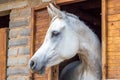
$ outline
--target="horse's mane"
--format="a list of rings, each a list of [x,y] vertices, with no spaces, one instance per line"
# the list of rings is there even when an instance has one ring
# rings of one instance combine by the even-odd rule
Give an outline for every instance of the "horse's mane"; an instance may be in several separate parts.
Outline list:
[[[79,20],[79,17],[73,14],[69,13],[65,11],[62,11],[68,16]]]

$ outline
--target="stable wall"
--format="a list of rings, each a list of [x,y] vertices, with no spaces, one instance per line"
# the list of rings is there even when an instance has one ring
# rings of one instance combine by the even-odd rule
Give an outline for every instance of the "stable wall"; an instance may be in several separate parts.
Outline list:
[[[40,2],[42,2],[43,1],[35,0],[32,2],[30,2],[26,0],[20,0],[20,2],[17,0],[15,0],[11,2],[5,2],[1,3],[0,1],[0,11],[2,11],[11,10],[10,14],[9,31],[8,43],[7,56],[7,75],[6,73],[7,80],[30,80],[30,72],[28,69],[28,68],[27,64],[30,57],[30,41],[32,36],[30,35],[31,29],[31,8],[30,6],[32,6],[32,7],[36,5],[37,7],[38,5],[40,6],[36,8],[44,7],[47,5],[41,6]],[[105,32],[107,34],[102,34],[102,37],[103,36],[105,35],[106,39],[105,43],[103,42],[104,45],[101,46],[107,45],[104,47],[102,47],[106,50],[102,52],[104,54],[104,52],[106,56],[104,56],[106,64],[105,63],[103,70],[105,67],[106,73],[102,75],[107,77],[105,78],[108,79],[120,79],[120,63],[119,65],[120,57],[120,19],[120,1],[118,0],[102,0],[102,2],[106,2],[106,5],[105,5],[101,7],[106,8],[105,17],[106,17],[105,26],[106,29]],[[56,0],[60,2],[60,3],[68,4],[67,2],[63,3],[65,2],[62,0]],[[102,33],[104,29],[102,25]],[[72,3],[72,0],[68,0],[68,2],[71,1]],[[4,13],[7,14],[9,13]],[[29,6],[27,5],[31,5]],[[103,38],[102,40],[104,40]],[[103,14],[102,15],[103,17]]]
[[[120,1],[118,0],[108,0],[107,3],[107,7],[106,5],[107,9],[107,22],[106,20],[107,26],[107,40],[106,45],[107,43],[107,48],[106,52],[107,51],[106,57],[107,65],[106,70],[107,74],[106,72],[107,76],[105,76],[109,79],[120,79]]]
[[[28,66],[28,61],[30,57],[30,33],[31,29],[29,28],[31,28],[30,24],[31,18],[31,8],[30,8],[26,6],[24,7],[19,8],[15,9],[12,9],[10,15],[9,30],[8,44],[7,65],[7,80],[29,80],[29,71],[30,73]]]

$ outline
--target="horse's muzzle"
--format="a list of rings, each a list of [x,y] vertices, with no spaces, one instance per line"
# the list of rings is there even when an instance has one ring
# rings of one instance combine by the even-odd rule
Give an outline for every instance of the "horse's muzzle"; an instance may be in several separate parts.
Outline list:
[[[44,63],[40,63],[35,60],[34,61],[33,59],[29,61],[29,66],[32,71],[35,72],[39,74],[41,74],[45,73],[45,68],[46,68]]]
[[[36,66],[36,62],[32,60],[30,61],[30,65],[29,65],[32,70],[34,70]]]

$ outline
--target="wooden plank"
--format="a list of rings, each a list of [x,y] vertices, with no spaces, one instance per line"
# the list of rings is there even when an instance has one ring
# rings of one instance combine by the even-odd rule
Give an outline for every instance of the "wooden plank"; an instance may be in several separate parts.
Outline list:
[[[49,26],[49,17],[48,13],[46,9],[41,9],[43,10],[36,11],[35,14],[39,13],[38,16],[39,14],[39,19],[36,14],[35,21],[36,26],[35,31],[37,31],[35,35],[35,40],[36,38],[35,44],[37,40],[39,43],[34,46],[37,46],[38,44],[39,47],[35,47],[35,49],[38,49],[40,46],[43,42],[47,31]],[[38,24],[39,24],[39,25],[38,26]],[[38,35],[39,35],[39,36],[38,37]]]
[[[106,36],[111,37],[120,37],[120,30],[118,29],[110,29],[112,30],[108,29],[108,35]]]
[[[116,14],[112,15],[108,15],[108,20],[109,22],[120,21],[120,14]]]
[[[115,52],[120,50],[118,48],[120,47],[116,46],[120,43],[120,21],[115,21],[117,22],[108,22],[108,43],[107,41],[108,47],[108,51],[115,51]],[[117,49],[118,49],[118,50],[117,51]],[[109,54],[108,53],[108,55],[109,55]]]
[[[108,64],[108,68],[112,66],[113,68],[113,66],[117,68],[118,66],[119,68],[120,64]],[[108,74],[107,76],[109,76]],[[118,71],[119,71],[119,70],[118,69]]]
[[[32,10],[31,14],[32,12],[31,17],[31,32],[30,45],[30,57],[32,57],[34,52],[34,43],[35,39],[34,41],[35,37],[34,39],[35,35],[34,37],[35,33],[35,29],[34,26],[35,28],[34,23],[34,9],[32,7],[31,12]],[[31,71],[29,74],[30,79],[33,79],[33,73]]]
[[[107,28],[107,15],[106,17],[107,13],[107,7],[106,9],[107,4],[107,0],[102,0],[102,80],[105,80],[107,75],[107,70],[106,72],[107,68],[106,55],[107,53],[106,52],[107,48],[106,43],[107,39],[106,41],[107,36],[107,32],[106,34],[107,30],[106,32]]]
[[[58,4],[62,5],[69,4],[73,3],[87,1],[85,0],[51,0],[51,3],[53,3],[57,5]],[[36,10],[42,9],[47,7],[45,6],[48,6],[48,3],[47,2],[45,3],[46,2],[42,3],[38,6],[33,8]]]
[[[108,0],[108,2],[107,7],[110,8],[116,7],[120,7],[120,0]]]
[[[119,49],[117,49],[113,51],[109,51],[107,55],[107,59],[108,67],[107,71],[108,73],[107,78],[110,79],[120,79],[120,63],[119,65],[120,59],[120,53]],[[110,40],[108,39],[112,40],[111,39],[116,41],[114,41],[115,43],[120,40],[120,37],[117,37],[113,38],[115,37],[111,37],[107,39]],[[120,44],[119,43],[117,44],[111,43],[113,44],[108,45],[108,49],[110,45],[112,48],[111,49],[116,48],[116,45]],[[114,47],[112,47],[112,46],[113,46]]]
[[[0,49],[0,80],[5,80],[6,78],[6,51],[7,37],[7,29],[6,28],[2,28],[2,30],[0,27],[0,46],[1,44]]]
[[[113,45],[111,44],[115,45],[118,45],[120,42],[120,37],[108,37],[108,41],[107,44],[109,45]]]
[[[120,63],[119,65],[120,59],[120,46],[118,45],[120,42],[120,37],[116,37],[114,36],[112,37],[108,37],[108,43],[110,40],[110,44],[108,44],[108,52],[107,57],[108,67],[107,71],[108,73],[107,78],[112,79],[120,79]]]
[[[62,5],[74,3],[78,2],[87,1],[85,0],[56,0],[56,2],[54,3],[58,4],[62,4]]]
[[[115,51],[114,53],[114,51],[110,51],[109,53],[108,51],[108,57],[109,55],[112,56],[120,56],[120,52],[119,51]],[[111,67],[112,67],[112,66],[111,65]]]
[[[108,22],[108,30],[114,30],[118,29],[119,31],[120,27],[120,21],[116,21],[112,22]]]
[[[112,79],[120,79],[120,63],[119,65],[120,59],[120,45],[118,45],[120,42],[120,1],[118,0],[109,0],[108,3],[108,22],[109,20],[108,25],[108,43],[107,41],[108,47],[107,52],[108,50],[107,59],[108,66],[107,73],[107,78]]]
[[[108,44],[107,47],[108,45],[108,50],[106,50],[110,52],[111,51],[120,51],[120,45],[117,45],[120,43],[116,44]]]
[[[34,22],[35,24],[34,17],[34,9],[32,8],[31,12],[32,10],[31,14],[32,12],[31,17],[31,39],[30,44],[31,42],[30,47],[30,51],[31,49],[30,53],[30,57],[32,57],[34,52],[34,45],[35,37],[34,39],[35,35],[34,37],[35,33],[35,29]]]
[[[51,74],[52,78],[51,80],[59,80],[59,65],[55,65],[57,66],[53,66],[51,70],[52,70],[51,73],[52,71],[52,76]]]
[[[108,8],[108,15],[119,14],[120,14],[120,7],[111,7],[113,8]]]
[[[119,80],[120,78],[120,71],[116,70],[108,70],[108,75],[109,73],[108,78],[109,79],[113,80],[114,79]]]

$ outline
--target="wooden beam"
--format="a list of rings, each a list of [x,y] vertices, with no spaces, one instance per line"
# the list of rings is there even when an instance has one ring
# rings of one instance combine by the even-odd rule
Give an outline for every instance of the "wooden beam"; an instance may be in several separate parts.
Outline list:
[[[48,3],[44,3],[42,4],[38,5],[40,6],[34,7],[34,10],[38,10],[46,8],[47,5],[48,7]]]
[[[56,0],[56,4],[62,4],[63,5],[73,3],[85,1],[87,0]]]
[[[1,64],[0,69],[0,80],[6,80],[7,78],[6,72],[7,70],[7,62],[6,64],[7,59],[7,55],[6,55],[8,47],[7,49],[7,40],[8,42],[7,38],[8,40],[7,32],[8,34],[8,29],[6,28],[0,28],[0,46],[1,44],[0,49],[0,60],[1,58],[0,62],[0,66]]]
[[[62,5],[69,4],[78,2],[87,1],[85,0],[55,0],[57,1],[53,0],[50,2],[53,3],[56,5],[59,5],[57,4]],[[43,8],[47,8],[45,7],[49,4],[47,3],[42,3],[38,6],[33,8],[35,9],[34,10],[42,9]]]
[[[106,59],[107,49],[107,15],[106,17],[107,11],[107,0],[102,0],[101,4],[102,2],[102,80],[106,80],[107,74],[107,70],[106,72],[107,68],[107,63]]]
[[[30,57],[32,57],[35,49],[34,50],[35,47],[34,45],[35,41],[34,43],[35,39],[35,30],[34,21],[35,23],[34,18],[34,13],[35,15],[34,10],[32,7],[31,11],[32,15],[31,13],[31,32],[30,45]],[[33,80],[33,73],[31,71],[29,75],[30,80]]]
[[[80,1],[81,3],[78,2],[78,3],[73,2],[76,4],[73,5],[71,4],[72,7],[76,7],[76,6],[80,8],[81,9],[91,9],[100,8],[101,6],[101,1],[100,0],[96,1],[97,0],[93,1],[93,0],[88,1],[90,0],[86,1]],[[63,3],[62,5],[64,5]]]

